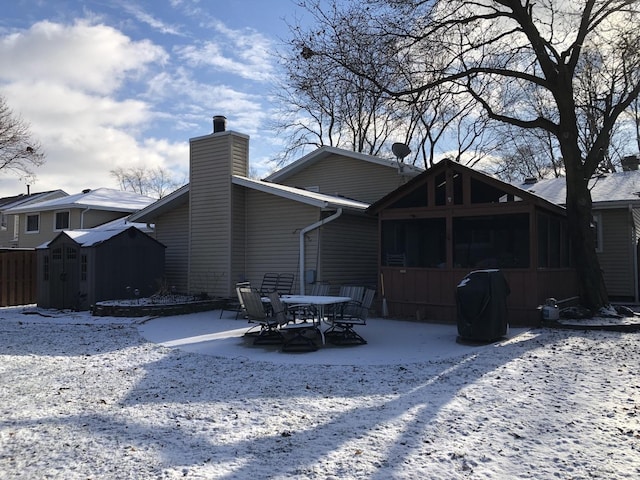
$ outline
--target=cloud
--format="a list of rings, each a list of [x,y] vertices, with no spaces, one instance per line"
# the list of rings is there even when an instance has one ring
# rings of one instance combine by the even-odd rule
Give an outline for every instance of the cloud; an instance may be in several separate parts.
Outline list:
[[[182,35],[179,27],[168,24],[148,13],[139,6],[124,2],[121,4],[123,9],[135,17],[139,21],[148,25],[158,31],[165,34]]]
[[[146,40],[135,42],[114,28],[103,25],[91,25],[84,21],[80,21],[70,26],[44,20],[33,25],[30,29],[6,36],[0,42],[0,64],[12,66],[0,70],[0,81],[39,81],[44,80],[100,94],[110,93],[117,89],[127,77],[143,70],[148,64],[165,62],[168,56],[163,49]]]
[[[220,71],[258,82],[267,82],[273,80],[274,70],[274,61],[271,53],[273,45],[267,37],[251,29],[237,30],[230,29],[218,21],[213,28],[219,35],[214,41],[200,42],[195,45],[188,45],[176,47],[175,51],[189,64],[193,66],[208,66]]]

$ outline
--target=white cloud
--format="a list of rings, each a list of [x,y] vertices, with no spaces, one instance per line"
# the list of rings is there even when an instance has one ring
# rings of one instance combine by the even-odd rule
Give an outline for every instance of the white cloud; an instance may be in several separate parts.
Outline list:
[[[114,28],[103,25],[91,25],[83,21],[78,22],[71,26],[45,21],[34,24],[29,30],[7,35],[0,42],[0,64],[12,66],[0,70],[0,81],[46,81],[101,94],[110,93],[117,89],[128,75],[133,75],[142,70],[151,62],[165,62],[168,56],[163,49],[146,40],[135,42]]]
[[[261,34],[250,29],[238,30],[233,30],[218,22],[214,29],[220,34],[218,39],[193,45],[177,47],[175,51],[191,65],[196,66],[208,66],[218,70],[252,80],[262,82],[270,81],[274,74],[274,61],[271,55],[272,45],[271,41]]]

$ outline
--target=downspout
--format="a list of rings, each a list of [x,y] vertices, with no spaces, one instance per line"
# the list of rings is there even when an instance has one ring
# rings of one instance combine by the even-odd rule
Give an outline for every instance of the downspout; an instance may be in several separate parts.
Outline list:
[[[81,214],[80,229],[84,229],[84,214],[90,210],[91,210],[91,207],[88,207],[82,211]],[[71,226],[71,223],[70,224]]]
[[[639,297],[638,290],[639,286],[638,279],[639,272],[638,271],[638,238],[633,213],[633,208],[630,203],[628,206],[632,226],[634,234],[633,238],[634,238],[632,249],[634,280],[634,302],[637,304],[639,301]]]
[[[304,272],[305,262],[305,249],[304,242],[305,234],[339,218],[342,214],[342,208],[338,208],[336,212],[328,217],[327,217],[304,228],[300,231],[299,238],[299,273],[300,291],[300,295],[304,295],[305,291],[304,284],[305,286],[305,276]]]

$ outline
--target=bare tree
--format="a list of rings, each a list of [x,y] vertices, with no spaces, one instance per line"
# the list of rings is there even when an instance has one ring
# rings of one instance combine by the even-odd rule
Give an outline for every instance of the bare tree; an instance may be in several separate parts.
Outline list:
[[[637,0],[539,0],[535,2],[528,0],[370,0],[366,2],[370,19],[361,25],[357,35],[350,33],[349,41],[359,41],[364,46],[372,44],[371,38],[384,39],[388,49],[381,52],[365,52],[335,38],[328,42],[322,34],[331,28],[332,35],[341,35],[340,25],[321,25],[306,48],[369,80],[390,96],[407,98],[444,84],[456,85],[472,97],[493,121],[526,130],[540,129],[555,137],[564,163],[567,187],[566,208],[583,303],[595,309],[608,305],[608,297],[595,249],[595,240],[592,230],[592,201],[587,182],[605,158],[617,120],[640,93],[640,36],[637,27],[640,16]],[[376,72],[384,68],[396,68],[403,73],[396,76],[394,83],[376,81]],[[581,141],[580,130],[584,122],[584,108],[591,104],[590,142]],[[595,55],[599,63],[598,82],[583,81],[589,76],[587,58]],[[447,61],[432,62],[434,52],[447,52]],[[365,65],[355,57],[364,53],[369,63]]]
[[[168,171],[160,167],[155,168],[139,167],[135,167],[127,168],[119,167],[109,172],[117,180],[120,188],[125,191],[129,191],[157,198],[163,197],[180,186],[180,182],[176,181]]]
[[[31,181],[35,178],[35,174],[34,169],[45,163],[45,157],[40,144],[31,136],[29,124],[24,121],[11,110],[4,97],[0,95],[0,171],[11,172],[26,180]]]

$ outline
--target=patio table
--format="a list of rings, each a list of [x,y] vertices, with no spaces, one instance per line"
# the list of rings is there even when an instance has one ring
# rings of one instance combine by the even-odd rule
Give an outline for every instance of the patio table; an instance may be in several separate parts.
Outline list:
[[[280,297],[283,302],[289,305],[301,304],[299,305],[310,305],[316,307],[318,314],[318,329],[321,333],[322,343],[325,344],[325,338],[324,333],[321,328],[321,324],[325,317],[325,307],[331,305],[346,303],[352,301],[352,297],[340,296],[325,296],[303,295],[284,295]],[[314,327],[316,321],[314,317],[313,319]]]

